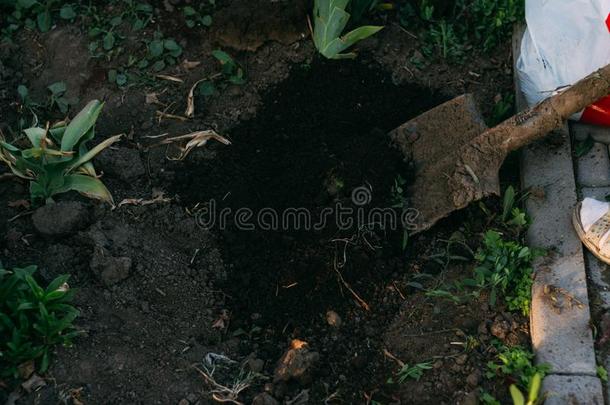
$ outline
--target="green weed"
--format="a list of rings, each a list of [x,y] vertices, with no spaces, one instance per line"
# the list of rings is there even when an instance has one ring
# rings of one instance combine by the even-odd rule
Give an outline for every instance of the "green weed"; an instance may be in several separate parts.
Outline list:
[[[421,378],[426,370],[432,369],[432,362],[421,362],[423,363],[418,363],[411,366],[404,364],[401,368],[396,375],[398,384],[404,383],[407,379],[411,379],[417,381]],[[387,381],[388,384],[394,384],[394,380],[391,376]]]
[[[72,105],[75,105],[78,101],[78,99],[71,99],[67,98],[65,94],[67,90],[65,82],[55,82],[47,87],[50,93],[49,100],[49,109],[57,108],[61,113],[66,114]]]
[[[65,275],[57,278],[44,288],[37,283],[33,276],[36,270],[36,266],[6,270],[0,265],[0,366],[0,377],[18,377],[19,366],[27,362],[34,360],[39,371],[44,372],[48,369],[52,348],[58,344],[70,345],[72,341],[79,333],[72,323],[80,313],[70,304],[74,293],[67,284],[69,276]]]
[[[112,195],[98,178],[91,161],[101,151],[119,139],[121,135],[114,136],[105,140],[90,150],[86,144],[93,139],[95,123],[104,105],[100,102],[94,99],[67,125],[63,122],[47,128],[33,127],[24,131],[31,147],[21,149],[0,139],[0,160],[7,164],[13,173],[22,178],[30,181],[30,197],[33,202],[52,202],[55,195],[73,190],[82,193],[88,197],[102,200],[113,204]]]
[[[492,361],[488,362],[486,376],[487,378],[502,377],[510,377],[517,381],[517,386],[523,389],[529,389],[532,385],[532,381],[537,373],[542,379],[551,370],[550,366],[545,364],[533,365],[534,354],[530,351],[526,350],[519,346],[512,347],[508,347],[496,342],[498,350],[497,361]]]
[[[509,310],[513,311],[518,310],[525,315],[529,314],[529,309],[531,298],[531,287],[533,283],[532,276],[533,270],[531,266],[532,261],[539,253],[514,241],[504,241],[500,233],[490,230],[485,233],[482,246],[474,257],[479,264],[475,269],[473,278],[461,281],[463,285],[479,290],[490,290],[489,299],[491,306],[496,305],[498,294],[502,296]]]
[[[543,375],[540,373],[536,373],[532,378],[528,387],[527,395],[528,393],[527,402],[524,395],[519,388],[515,384],[511,384],[509,388],[512,400],[514,405],[534,405],[538,404],[543,403],[545,398],[540,396],[540,391]]]
[[[593,147],[595,142],[591,136],[586,136],[588,137],[584,140],[575,142],[574,153],[576,157],[581,157],[585,155],[591,151]]]
[[[596,368],[596,372],[601,381],[605,382],[606,384],[608,381],[608,373],[604,366],[598,365]]]
[[[462,62],[467,51],[475,47],[481,49],[485,52],[490,52],[507,41],[512,32],[511,28],[514,23],[524,19],[524,0],[459,0],[437,9],[429,0],[416,0],[403,3],[399,11],[399,20],[401,25],[406,28],[417,32],[422,42],[422,52],[429,57],[438,57],[453,62]]]
[[[213,20],[211,14],[216,4],[216,0],[208,0],[206,1],[202,1],[196,2],[191,5],[183,7],[183,14],[185,18],[185,23],[189,28],[193,28],[199,26],[208,27],[212,25]]]
[[[121,33],[122,30],[139,31],[147,27],[152,20],[153,16],[153,9],[151,5],[146,3],[129,0],[123,0],[112,9],[119,12],[116,13],[108,13],[105,8],[92,4],[87,5],[83,10],[83,14],[87,16],[88,20],[87,27],[88,35],[90,39],[89,48],[92,57],[98,58],[102,57],[109,61],[117,57],[123,53],[124,48],[120,45],[125,38]]]
[[[245,84],[246,80],[244,70],[230,55],[225,52],[221,50],[216,50],[211,53],[218,61],[221,65],[222,69],[222,75],[224,79],[233,84],[240,85]]]

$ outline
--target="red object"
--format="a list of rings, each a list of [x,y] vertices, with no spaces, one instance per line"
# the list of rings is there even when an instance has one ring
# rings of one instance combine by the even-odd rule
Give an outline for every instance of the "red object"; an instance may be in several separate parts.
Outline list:
[[[610,96],[606,96],[591,105],[584,110],[580,120],[582,122],[597,125],[606,126],[610,126]],[[610,12],[605,21],[607,28],[610,33]]]
[[[586,108],[585,109],[580,119],[581,122],[597,125],[606,126],[610,126],[610,96],[606,96]]]

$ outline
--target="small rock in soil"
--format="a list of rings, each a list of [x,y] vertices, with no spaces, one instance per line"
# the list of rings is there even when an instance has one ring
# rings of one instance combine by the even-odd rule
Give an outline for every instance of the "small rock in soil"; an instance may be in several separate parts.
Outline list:
[[[342,321],[341,317],[334,311],[330,310],[326,313],[326,319],[328,324],[333,327],[338,328],[341,326]]]
[[[279,405],[279,402],[268,393],[264,392],[259,394],[253,399],[252,405]]]
[[[114,149],[108,149],[96,157],[100,167],[105,173],[118,178],[126,182],[129,182],[140,177],[145,175],[146,171],[141,159],[139,152],[137,150],[123,147],[121,147]]]
[[[307,343],[298,339],[294,339],[291,343],[291,348],[286,351],[278,363],[274,373],[274,382],[287,382],[294,379],[302,384],[306,384],[310,382],[310,375],[311,369],[319,359],[319,354],[314,351],[310,351],[309,347]]]
[[[479,370],[475,370],[467,376],[466,381],[471,387],[476,387],[480,383],[481,377],[481,373]]]
[[[476,390],[466,394],[466,395],[461,403],[463,405],[478,405],[479,403],[478,397],[478,393]]]
[[[464,354],[459,356],[456,358],[456,363],[459,365],[464,365],[466,362],[468,358],[468,355]]]
[[[33,392],[46,385],[46,384],[45,380],[36,374],[33,374],[29,379],[21,384],[22,388],[27,392],[29,393]]]
[[[261,359],[249,359],[247,365],[248,363],[248,366],[252,372],[258,373],[262,372],[264,365],[264,361]]]
[[[88,210],[83,203],[73,201],[62,201],[45,205],[37,209],[32,216],[34,226],[39,233],[45,236],[61,236],[68,235],[86,227],[88,225],[89,217]]]
[[[113,257],[106,249],[97,247],[94,251],[93,256],[90,262],[90,267],[92,271],[106,286],[110,286],[123,280],[129,276],[130,270],[132,263],[131,259],[127,257]]]
[[[499,317],[497,317],[494,321],[490,328],[491,334],[501,340],[504,340],[511,329],[509,322]]]

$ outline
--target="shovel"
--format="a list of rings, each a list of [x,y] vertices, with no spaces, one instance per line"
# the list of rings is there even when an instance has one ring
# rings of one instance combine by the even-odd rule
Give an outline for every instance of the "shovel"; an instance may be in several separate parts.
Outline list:
[[[461,95],[422,114],[389,132],[393,144],[400,149],[414,169],[414,180],[407,190],[412,215],[409,227],[412,233],[418,233],[431,227],[439,220],[477,200],[490,195],[500,195],[498,171],[507,154],[542,138],[550,132],[562,126],[567,118],[610,93],[610,64],[594,72],[563,91],[489,129],[485,125],[472,96],[468,94]]]

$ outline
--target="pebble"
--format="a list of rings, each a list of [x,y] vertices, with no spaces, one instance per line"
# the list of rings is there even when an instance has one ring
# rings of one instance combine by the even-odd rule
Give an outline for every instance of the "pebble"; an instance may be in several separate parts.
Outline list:
[[[468,358],[467,354],[463,354],[463,355],[458,356],[455,361],[456,361],[456,364],[460,365],[464,365],[466,362]]]
[[[481,373],[479,370],[475,370],[467,376],[466,381],[471,387],[475,387],[479,385],[481,378]]]
[[[262,371],[264,367],[264,361],[261,359],[252,358],[248,360],[248,366],[252,372],[258,373],[262,372]]]
[[[279,405],[279,402],[267,392],[264,392],[259,394],[255,397],[254,398],[252,402],[252,405]]]
[[[477,405],[479,404],[478,395],[476,390],[474,390],[466,395],[461,403],[463,405]]]
[[[326,320],[329,325],[335,328],[339,328],[340,327],[342,323],[342,319],[341,318],[335,311],[329,310],[326,314]]]

